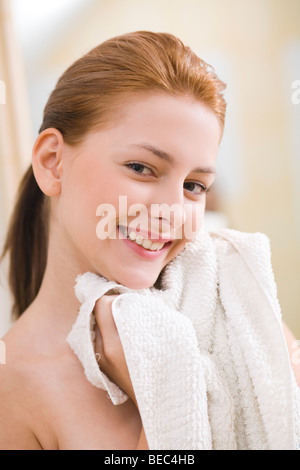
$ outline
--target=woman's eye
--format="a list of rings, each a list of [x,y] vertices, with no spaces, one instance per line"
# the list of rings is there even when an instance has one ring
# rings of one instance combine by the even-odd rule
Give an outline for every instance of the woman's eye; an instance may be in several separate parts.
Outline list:
[[[185,182],[184,185],[184,189],[185,189],[197,196],[199,196],[207,192],[207,189],[205,185],[201,183],[189,182]]]
[[[150,175],[153,173],[152,170],[143,164],[142,163],[132,162],[133,163],[129,163],[125,166],[127,166],[132,169],[137,173],[144,175]]]

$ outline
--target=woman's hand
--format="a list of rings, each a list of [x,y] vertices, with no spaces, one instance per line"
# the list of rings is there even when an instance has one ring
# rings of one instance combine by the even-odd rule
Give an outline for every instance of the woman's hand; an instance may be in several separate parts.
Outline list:
[[[104,295],[96,302],[94,310],[96,322],[95,335],[95,352],[99,358],[98,362],[101,370],[127,394],[134,402],[137,406],[136,400],[125,357],[123,349],[115,323],[112,314],[112,302],[118,295]]]

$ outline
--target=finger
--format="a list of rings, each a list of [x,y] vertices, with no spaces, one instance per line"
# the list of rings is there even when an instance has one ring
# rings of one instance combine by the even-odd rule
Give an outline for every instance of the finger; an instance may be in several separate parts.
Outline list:
[[[113,300],[118,296],[116,295],[111,296],[103,295],[96,303],[94,309],[95,318],[98,325],[101,331],[109,329],[116,329],[115,323],[112,314],[112,306]]]
[[[97,324],[96,324],[94,329],[95,335],[94,347],[95,355],[97,361],[100,367],[101,367],[100,361],[103,356],[103,347],[102,336],[100,332],[100,330]]]
[[[104,296],[97,300],[94,308],[93,312],[95,316],[96,324],[94,329],[95,335],[95,350],[97,362],[100,364],[100,359],[103,355],[103,344],[102,337],[100,329],[100,324],[102,326],[102,330],[106,328],[103,325],[105,324],[106,318],[109,314],[109,310],[110,301],[108,296]]]
[[[114,382],[129,396],[134,399],[135,396],[122,345],[112,313],[112,304],[117,295],[112,296],[104,296],[95,303],[94,311],[97,324],[95,328],[99,328],[98,341],[101,357],[98,363],[99,363],[101,370]]]
[[[112,302],[118,295],[108,296],[105,295],[96,302],[95,306],[94,311],[96,322],[96,336],[95,338],[96,352],[100,354],[102,362],[110,358],[114,351],[116,342],[119,341],[119,337],[112,313]]]

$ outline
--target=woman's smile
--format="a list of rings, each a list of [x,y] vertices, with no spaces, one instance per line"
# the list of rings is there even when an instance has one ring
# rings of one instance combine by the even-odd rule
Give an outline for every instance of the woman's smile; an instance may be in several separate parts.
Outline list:
[[[156,259],[161,256],[165,254],[170,247],[173,242],[165,240],[164,242],[159,239],[153,241],[149,238],[145,238],[145,234],[142,237],[141,232],[136,232],[133,230],[129,231],[126,227],[118,226],[118,236],[126,245],[130,249],[134,251],[137,255],[150,260]]]

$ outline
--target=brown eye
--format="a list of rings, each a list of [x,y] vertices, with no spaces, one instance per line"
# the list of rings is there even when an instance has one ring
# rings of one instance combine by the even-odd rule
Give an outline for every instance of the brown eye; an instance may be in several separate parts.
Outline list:
[[[185,182],[184,184],[184,188],[195,195],[201,195],[206,192],[207,192],[207,190],[206,186],[201,183],[189,182]]]
[[[152,174],[152,170],[148,168],[148,167],[141,163],[135,162],[131,162],[133,163],[129,163],[125,166],[127,166],[137,173],[144,175],[148,175]]]

